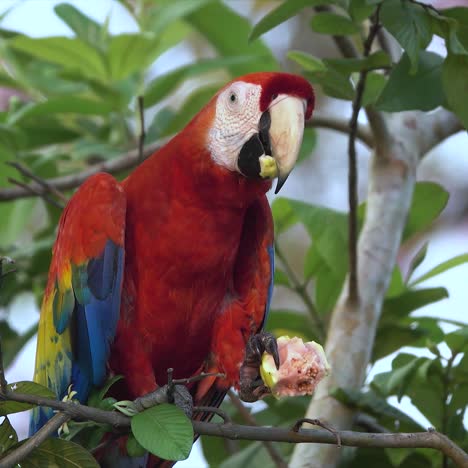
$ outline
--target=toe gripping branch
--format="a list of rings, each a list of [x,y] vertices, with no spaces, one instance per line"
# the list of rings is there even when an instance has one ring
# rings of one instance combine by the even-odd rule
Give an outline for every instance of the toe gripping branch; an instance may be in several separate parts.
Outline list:
[[[271,393],[270,389],[264,385],[260,373],[260,367],[262,363],[262,358],[264,351],[272,356],[277,369],[281,366],[276,338],[270,333],[266,332],[262,332],[250,337],[246,346],[245,358],[240,369],[240,384],[239,395],[242,400],[246,402],[254,402]]]

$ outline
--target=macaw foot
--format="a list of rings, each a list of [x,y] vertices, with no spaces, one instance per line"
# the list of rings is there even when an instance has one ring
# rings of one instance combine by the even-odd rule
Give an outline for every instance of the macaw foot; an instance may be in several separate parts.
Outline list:
[[[260,373],[260,368],[262,361],[262,356],[265,351],[272,356],[278,370],[280,362],[276,339],[271,333],[265,332],[261,333],[251,336],[247,343],[245,357],[240,369],[240,382],[239,395],[242,400],[246,402],[254,402],[271,393],[270,389],[263,384]]]
[[[191,419],[193,414],[193,399],[188,389],[183,385],[167,384],[153,391],[134,400],[133,403],[137,411],[140,412],[157,404],[166,403],[173,403],[185,413],[187,417]]]

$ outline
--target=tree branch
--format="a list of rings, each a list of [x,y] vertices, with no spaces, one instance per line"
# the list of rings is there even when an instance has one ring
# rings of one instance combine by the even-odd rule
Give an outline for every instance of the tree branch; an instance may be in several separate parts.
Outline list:
[[[254,417],[250,412],[244,405],[238,396],[231,389],[227,392],[233,404],[247,424],[251,426],[259,427],[259,425]],[[263,441],[264,446],[270,456],[276,467],[281,468],[287,468],[288,466],[282,455],[274,445],[269,441]]]
[[[49,186],[59,190],[67,190],[75,188],[82,184],[89,177],[99,172],[107,172],[113,174],[118,173],[136,166],[140,161],[138,148],[123,154],[117,158],[93,165],[79,173],[49,179],[46,181]],[[6,201],[34,196],[31,191],[23,187],[13,187],[0,190],[0,201]],[[144,158],[148,157],[161,147],[162,142],[158,142],[147,146],[144,150],[143,154]],[[27,186],[31,188],[39,195],[48,192],[40,185],[34,182]]]
[[[276,442],[303,443],[336,444],[337,434],[343,446],[391,448],[431,448],[441,451],[454,461],[460,467],[466,467],[468,463],[468,455],[445,436],[435,431],[412,433],[389,433],[379,434],[348,431],[338,431],[334,434],[327,430],[321,430],[301,429],[296,432],[287,428],[260,427],[240,425],[229,423],[216,423],[197,421],[192,421],[195,432],[200,435],[206,435],[236,440],[240,439],[247,440]],[[0,395],[1,399],[40,405],[58,410],[71,419],[87,420],[110,425],[114,429],[121,432],[129,430],[131,418],[115,411],[109,411],[88,407],[75,402],[54,400],[34,395],[22,394],[10,391],[6,394]]]
[[[318,128],[323,128],[328,129],[335,130],[341,133],[348,135],[350,130],[349,128],[349,124],[346,120],[333,117],[329,117],[315,116],[305,124],[307,127]],[[374,142],[373,137],[371,133],[367,127],[361,125],[357,125],[356,130],[356,137],[363,143],[370,148],[374,147]]]
[[[34,450],[41,445],[44,441],[50,437],[65,423],[70,420],[71,417],[67,414],[63,413],[58,413],[51,418],[41,429],[19,446],[0,460],[0,468],[9,468],[16,465],[23,460]]]

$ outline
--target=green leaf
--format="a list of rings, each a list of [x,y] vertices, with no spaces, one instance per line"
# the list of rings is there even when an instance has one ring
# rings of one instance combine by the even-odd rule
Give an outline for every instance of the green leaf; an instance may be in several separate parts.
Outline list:
[[[382,321],[393,323],[396,317],[405,317],[413,311],[432,303],[437,302],[448,297],[448,293],[446,289],[442,287],[436,287],[438,288],[414,289],[406,290],[401,295],[385,299],[382,314]]]
[[[29,455],[25,459],[21,461],[21,466],[30,467],[42,467],[79,468],[99,468],[99,465],[91,454],[85,449],[76,443],[66,440],[58,438],[49,438],[44,442]]]
[[[202,7],[212,2],[212,0],[161,0],[157,2],[153,2],[154,4],[148,29],[156,35],[159,35],[164,32],[173,27],[174,23],[185,18],[185,17],[198,10]]]
[[[208,103],[211,98],[215,95],[219,88],[219,84],[215,86],[209,86],[199,89],[188,97],[188,98],[183,104],[178,112],[172,118],[163,132],[163,136],[171,135],[179,131],[186,126],[189,122],[200,110],[204,106]]]
[[[140,445],[153,454],[167,460],[182,460],[187,458],[190,453],[193,442],[193,428],[191,422],[179,408],[174,405],[166,404],[162,404],[148,409],[135,415],[131,420],[131,426],[133,434]]]
[[[141,457],[145,455],[146,454],[146,450],[140,445],[133,434],[129,434],[126,445],[128,456],[133,457]]]
[[[18,442],[18,438],[16,432],[12,426],[8,418],[6,416],[3,421],[0,425],[0,456],[7,451],[7,450]]]
[[[287,275],[284,271],[279,269],[280,268],[275,267],[274,279],[275,283],[276,286],[280,286],[291,287],[289,279]]]
[[[20,381],[22,382],[13,383],[8,385],[10,391],[13,391],[19,393],[39,396],[56,399],[56,395],[49,389],[37,383],[29,381]],[[10,414],[24,411],[33,408],[33,404],[10,401],[0,401],[0,416],[4,416]]]
[[[289,203],[289,200],[281,197],[274,198],[271,208],[275,225],[275,232],[277,236],[299,222],[298,218],[292,209]]]
[[[239,15],[225,5],[219,2],[212,2],[192,13],[187,17],[187,21],[205,37],[222,56],[239,56],[256,55],[262,57],[254,64],[240,64],[228,66],[232,76],[239,76],[248,73],[258,71],[274,71],[278,70],[278,65],[270,49],[260,41],[255,41],[248,44],[248,36],[251,28],[250,23],[247,19]]]
[[[448,192],[439,185],[431,182],[419,182],[416,185],[410,210],[405,228],[403,234],[403,242],[407,240],[416,234],[428,228],[439,215],[446,206],[449,196]]]
[[[317,338],[313,332],[313,328],[310,319],[306,313],[292,310],[271,310],[267,318],[266,329],[278,337],[283,335],[294,336],[298,336],[307,341],[313,340]]]
[[[389,286],[388,286],[385,298],[389,298],[401,295],[405,290],[405,285],[403,281],[401,271],[397,264],[392,271],[392,275]]]
[[[419,62],[419,65],[416,72],[411,73],[411,64],[410,59],[407,53],[402,56],[399,62],[392,71],[386,84],[375,106],[380,110],[391,112],[398,112],[408,110],[417,110],[428,111],[444,104],[444,95],[442,89],[442,71],[443,57],[431,52],[421,51],[417,54]]]
[[[411,282],[411,287],[418,284],[442,273],[455,267],[468,262],[468,253],[466,254],[462,254],[445,261],[433,268],[429,271]]]
[[[252,63],[261,57],[255,56],[242,56],[236,57],[233,56],[229,57],[221,57],[203,60],[179,68],[156,78],[147,85],[144,97],[144,104],[146,108],[154,105],[166,97],[186,80],[209,72],[225,68],[232,66]]]
[[[362,106],[365,107],[375,104],[379,97],[387,82],[386,76],[380,73],[376,72],[368,72],[366,79],[365,87],[362,100]]]
[[[103,47],[104,30],[101,25],[84,14],[72,5],[67,3],[62,3],[55,6],[54,9],[55,13],[65,22],[76,35],[76,37],[84,41],[93,47]]]
[[[426,257],[428,245],[428,241],[426,241],[419,249],[411,260],[408,270],[407,277],[407,281],[408,283],[409,279],[414,272],[421,264],[424,260]],[[416,284],[415,282],[411,282],[410,287],[414,286]]]
[[[313,128],[305,128],[304,131],[302,143],[296,164],[300,163],[307,159],[311,154],[316,146],[317,140],[317,131]]]
[[[253,28],[249,36],[249,41],[252,41],[299,13],[303,9],[308,6],[322,5],[329,2],[325,0],[320,1],[308,0],[286,0],[273,10],[272,10],[257,23]]]
[[[452,110],[460,119],[465,127],[468,128],[468,81],[465,76],[468,76],[468,55],[455,55],[449,54],[444,63],[442,69],[442,79],[443,89],[449,105]]]
[[[311,26],[314,31],[321,34],[340,35],[351,35],[359,32],[359,27],[350,19],[342,15],[332,13],[324,12],[322,13],[318,13],[313,16],[311,22]]]
[[[375,377],[373,383],[384,396],[397,395],[399,401],[402,398],[420,366],[429,361],[429,358],[418,357],[405,353],[401,353],[392,361],[392,371],[384,373],[378,374]]]
[[[423,6],[408,1],[394,0],[387,0],[382,3],[380,14],[380,19],[385,27],[395,38],[405,50],[407,52],[411,65],[410,73],[414,73],[417,69],[419,56],[419,51],[427,47],[432,37],[430,15]]]
[[[360,23],[367,18],[371,16],[375,8],[375,6],[371,4],[368,4],[367,0],[351,0],[349,4],[349,13],[351,17],[355,23]]]
[[[104,116],[109,114],[113,109],[112,103],[100,100],[71,96],[62,96],[51,98],[43,102],[37,103],[29,103],[12,115],[9,121],[10,125],[22,123],[21,120],[36,117],[47,116],[53,114],[69,113],[85,115],[100,115]]]
[[[421,431],[423,428],[416,422],[406,414],[388,403],[386,399],[378,395],[372,390],[364,392],[350,389],[337,388],[331,391],[331,395],[338,400],[350,408],[359,410],[377,418],[380,423],[391,430],[398,427],[398,431],[406,432]]]
[[[466,348],[468,344],[468,325],[450,333],[445,336],[445,341],[453,353],[468,352]]]
[[[236,468],[250,466],[256,466],[269,467],[271,459],[261,442],[253,442],[243,449],[228,458],[221,463],[217,468]]]
[[[367,57],[359,58],[329,59],[324,59],[323,61],[328,67],[332,67],[342,73],[349,73],[358,72],[364,70],[369,70],[390,67],[392,63],[388,54],[381,50],[373,53]]]
[[[9,41],[9,44],[15,49],[26,53],[36,58],[60,65],[69,70],[79,70],[83,75],[100,80],[106,80],[108,75],[105,64],[97,51],[85,42],[77,38],[72,39],[63,37],[32,38],[24,36],[19,36]]]
[[[287,57],[292,60],[299,64],[305,71],[314,72],[327,72],[327,67],[322,60],[307,53],[293,50],[288,52]]]
[[[449,33],[455,34],[457,40],[461,45],[464,49],[464,51],[468,51],[468,9],[465,7],[456,7],[449,9],[444,9],[443,15],[444,14],[443,18],[446,19],[455,20],[455,25],[451,20],[450,23],[451,27]],[[449,50],[454,53],[463,53],[458,48],[453,48],[453,37],[449,37]],[[447,42],[447,36],[446,39]]]

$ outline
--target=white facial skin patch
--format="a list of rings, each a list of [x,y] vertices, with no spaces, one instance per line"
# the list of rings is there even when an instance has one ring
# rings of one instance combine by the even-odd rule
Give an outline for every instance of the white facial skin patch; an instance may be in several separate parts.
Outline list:
[[[239,81],[231,84],[219,94],[216,103],[216,112],[214,124],[208,135],[208,148],[215,162],[229,170],[238,172],[237,160],[243,145],[250,139],[253,134],[258,133],[258,124],[261,117],[260,106],[261,86]]]

